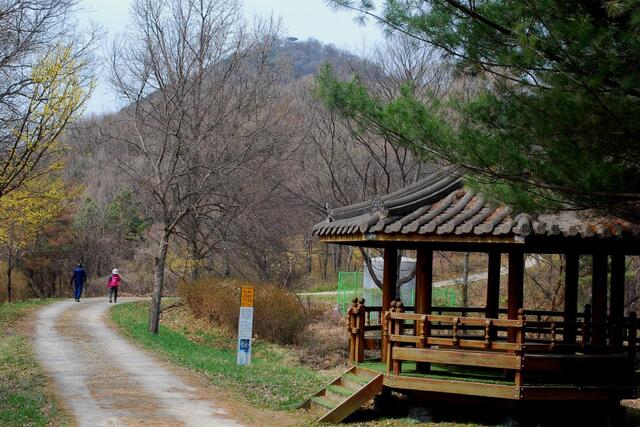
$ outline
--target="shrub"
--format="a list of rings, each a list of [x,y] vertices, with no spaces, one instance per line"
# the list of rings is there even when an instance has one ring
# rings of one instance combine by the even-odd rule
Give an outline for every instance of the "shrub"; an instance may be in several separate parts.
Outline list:
[[[211,278],[180,285],[178,291],[195,316],[205,318],[211,323],[225,329],[228,333],[233,334],[237,333],[241,286],[255,286],[254,307],[254,319],[253,332],[255,337],[282,344],[290,344],[296,342],[317,315],[317,309],[310,305],[305,307],[295,294],[279,286],[271,284],[254,284],[232,280],[223,280]]]

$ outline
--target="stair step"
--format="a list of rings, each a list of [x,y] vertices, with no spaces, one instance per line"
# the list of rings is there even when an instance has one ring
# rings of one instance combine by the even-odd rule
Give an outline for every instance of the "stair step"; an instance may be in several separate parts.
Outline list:
[[[342,380],[346,380],[360,385],[364,385],[369,382],[369,379],[357,375],[350,372],[345,374],[341,377]]]
[[[332,392],[327,388],[325,388],[324,393],[325,394],[318,395],[332,402],[336,405],[338,405],[342,403],[349,396],[344,396],[344,395]]]
[[[335,408],[337,405],[337,403],[329,399],[324,396],[314,396],[310,398],[312,402],[329,410]]]
[[[331,395],[332,398],[336,398],[342,401],[346,398],[352,395],[355,390],[353,390],[342,385],[334,384],[327,386],[327,396]]]
[[[368,380],[357,375],[345,375],[341,378],[341,382],[345,383],[345,376],[358,381],[351,384],[361,385],[359,389],[355,391],[349,396],[343,397],[343,401],[333,409],[329,411],[318,419],[318,422],[340,423],[348,416],[360,408],[365,403],[381,391],[383,387],[383,375],[380,374],[376,377]],[[329,392],[329,387],[327,387],[326,392]],[[330,385],[335,387],[335,384]]]
[[[350,381],[347,379],[342,378],[341,381],[341,385],[347,388],[353,393],[360,389],[363,385],[362,384]]]
[[[373,377],[369,376],[374,372],[362,370],[359,371],[357,367],[352,367],[341,376],[337,378],[315,395],[311,397],[301,406],[318,416],[317,422],[339,423],[365,403],[383,390],[383,374],[378,374]]]
[[[351,396],[353,393],[353,391],[346,387],[341,384],[333,384],[329,386],[328,385],[327,390],[330,390],[335,393],[340,394],[343,396]]]
[[[364,369],[358,366],[357,365],[353,371],[352,371],[354,374],[366,379],[368,381],[367,382],[378,376],[380,374],[377,372],[373,372],[367,369]]]

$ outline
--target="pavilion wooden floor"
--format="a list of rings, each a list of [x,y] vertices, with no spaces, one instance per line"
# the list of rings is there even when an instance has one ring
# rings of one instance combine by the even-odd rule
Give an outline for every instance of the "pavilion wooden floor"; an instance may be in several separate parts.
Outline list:
[[[387,374],[387,366],[379,360],[367,360],[356,365],[361,369],[384,374],[384,380],[383,385],[388,388],[400,391],[404,390],[433,393],[473,396],[515,400],[565,400],[569,401],[588,400],[597,400],[604,401],[635,397],[635,387],[614,385],[574,385],[560,384],[528,385],[521,387],[517,387],[513,379],[509,378],[506,372],[499,370],[432,364],[429,372],[417,372],[415,363],[407,362],[403,363],[400,375]]]
[[[415,362],[404,362],[402,366],[402,372],[400,376],[405,377],[426,378],[486,383],[493,384],[514,385],[514,381],[507,380],[507,375],[503,373],[499,373],[489,369],[473,368],[432,364],[430,371],[426,373],[417,371]],[[387,373],[387,365],[378,359],[372,359],[358,364],[359,367],[385,374]]]

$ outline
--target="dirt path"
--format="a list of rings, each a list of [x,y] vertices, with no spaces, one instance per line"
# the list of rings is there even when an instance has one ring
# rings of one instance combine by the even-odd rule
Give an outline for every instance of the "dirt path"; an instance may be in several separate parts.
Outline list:
[[[46,372],[51,376],[60,397],[81,426],[118,426],[141,425],[168,426],[236,426],[240,424],[232,420],[227,413],[211,396],[211,390],[202,389],[178,375],[161,362],[135,347],[110,329],[103,317],[110,306],[101,299],[84,299],[79,303],[70,300],[53,304],[42,309],[38,315],[35,334],[36,353]]]

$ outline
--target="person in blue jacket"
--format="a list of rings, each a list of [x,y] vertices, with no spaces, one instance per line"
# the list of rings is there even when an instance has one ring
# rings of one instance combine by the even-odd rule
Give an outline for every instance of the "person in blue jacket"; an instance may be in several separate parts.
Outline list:
[[[72,278],[74,288],[74,292],[75,302],[79,302],[81,297],[84,285],[86,281],[86,273],[83,267],[82,263],[79,263],[74,270]]]

